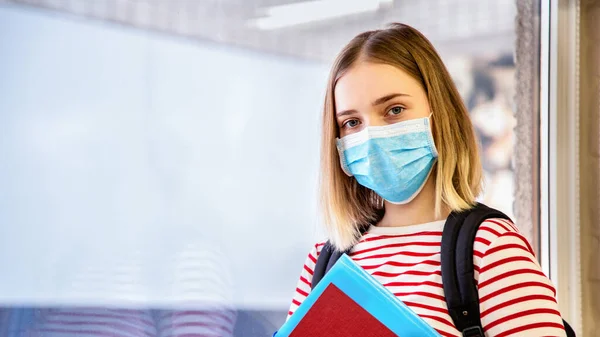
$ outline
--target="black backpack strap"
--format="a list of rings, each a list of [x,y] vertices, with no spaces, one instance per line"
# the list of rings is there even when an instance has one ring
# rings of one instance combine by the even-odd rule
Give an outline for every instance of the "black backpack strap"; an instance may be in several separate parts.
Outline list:
[[[330,242],[331,241],[327,241],[318,256],[316,264],[313,273],[311,284],[311,289],[314,289],[321,280],[343,254],[349,254],[352,248],[351,248],[346,251],[342,251],[336,250]],[[369,226],[362,226],[360,230],[361,236],[368,230]]]
[[[565,329],[567,337],[576,337],[576,334],[573,328],[563,319],[563,322]]]
[[[441,254],[442,281],[449,313],[456,327],[465,337],[478,336],[484,337],[480,317],[478,289],[474,279],[474,267],[473,258],[475,237],[481,223],[490,218],[501,218],[511,220],[506,214],[478,203],[473,209],[457,213],[453,212],[447,219],[444,228],[442,237]]]
[[[329,270],[334,263],[338,260],[341,255],[339,251],[335,250],[329,241],[327,241],[321,251],[317,258],[317,261],[314,270],[311,283],[311,289],[314,289],[316,286]]]

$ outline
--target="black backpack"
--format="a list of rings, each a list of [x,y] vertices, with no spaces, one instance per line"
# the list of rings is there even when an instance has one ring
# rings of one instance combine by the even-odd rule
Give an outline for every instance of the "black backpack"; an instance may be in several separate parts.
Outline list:
[[[441,264],[443,288],[449,313],[456,327],[464,337],[484,337],[483,329],[480,318],[480,312],[478,290],[474,280],[473,247],[477,231],[481,223],[488,219],[497,218],[511,220],[504,213],[482,204],[478,204],[473,208],[467,211],[457,213],[453,212],[447,218],[443,231],[441,247]],[[343,254],[348,253],[334,250],[328,241],[321,251],[317,260],[313,276],[311,287],[314,288],[327,272]],[[575,337],[575,331],[563,319],[567,337]]]

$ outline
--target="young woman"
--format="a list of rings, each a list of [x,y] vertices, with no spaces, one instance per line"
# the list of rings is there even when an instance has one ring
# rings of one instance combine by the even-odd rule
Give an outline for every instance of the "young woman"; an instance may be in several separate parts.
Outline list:
[[[449,74],[435,49],[423,35],[407,25],[395,24],[386,29],[366,32],[354,38],[342,51],[334,63],[330,76],[324,106],[321,169],[321,206],[330,241],[339,251],[351,249],[349,256],[385,286],[443,336],[460,336],[448,313],[442,286],[440,248],[443,227],[449,212],[470,209],[481,191],[482,171],[474,130],[465,107]],[[565,336],[553,285],[543,273],[528,242],[508,220],[492,219],[484,222],[476,234],[474,261],[480,301],[481,320],[486,336]],[[310,292],[313,270],[324,243],[319,243],[310,251],[300,278],[289,314],[294,312]],[[359,234],[365,225],[367,229],[364,235]]]

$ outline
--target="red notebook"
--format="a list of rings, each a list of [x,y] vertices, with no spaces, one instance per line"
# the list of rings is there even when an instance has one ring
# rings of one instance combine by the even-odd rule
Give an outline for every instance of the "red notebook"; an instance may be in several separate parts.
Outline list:
[[[338,261],[311,292],[295,312],[274,336],[279,337],[395,337],[441,337],[437,332],[392,293],[346,255],[342,255]]]
[[[397,335],[376,319],[368,312],[340,290],[338,287],[330,283],[290,335],[290,337],[304,337],[308,336],[317,337],[338,337],[359,336],[382,337],[396,337]]]

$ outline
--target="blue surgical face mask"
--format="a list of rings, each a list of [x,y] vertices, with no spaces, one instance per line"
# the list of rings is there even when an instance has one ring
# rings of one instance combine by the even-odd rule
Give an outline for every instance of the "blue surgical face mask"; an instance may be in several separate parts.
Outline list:
[[[367,127],[359,132],[337,139],[337,147],[342,168],[349,176],[354,176],[360,184],[372,190],[384,199],[395,204],[404,204],[409,202],[421,191],[431,172],[438,155],[432,135],[430,124],[430,118],[426,117],[383,126]]]

